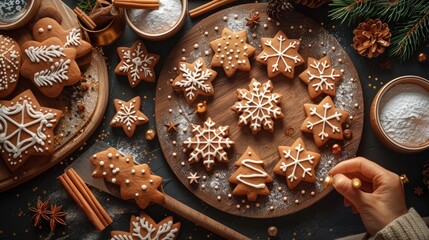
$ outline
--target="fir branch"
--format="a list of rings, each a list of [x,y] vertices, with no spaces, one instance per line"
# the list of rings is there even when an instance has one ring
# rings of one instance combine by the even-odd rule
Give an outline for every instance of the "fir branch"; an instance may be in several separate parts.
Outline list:
[[[388,0],[379,0],[375,3],[378,10],[378,16],[382,19],[388,21],[397,21],[402,18],[409,17],[416,9],[420,9],[425,6],[428,0],[394,0],[396,1]]]
[[[398,24],[392,33],[392,48],[389,54],[392,56],[397,56],[404,60],[410,58],[415,51],[416,51],[418,47],[429,39],[429,5],[424,7],[420,12],[416,12],[405,21]]]
[[[342,24],[347,20],[349,25],[352,23],[364,18],[375,16],[377,13],[375,5],[376,0],[333,0],[330,6],[334,8],[329,11],[329,16],[333,19],[340,19]]]
[[[87,14],[90,14],[94,6],[95,6],[96,0],[79,0],[77,4],[80,9]]]

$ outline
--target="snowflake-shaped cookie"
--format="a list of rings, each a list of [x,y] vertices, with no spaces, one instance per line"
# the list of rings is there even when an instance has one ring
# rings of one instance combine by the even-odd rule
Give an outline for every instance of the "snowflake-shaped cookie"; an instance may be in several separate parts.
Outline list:
[[[131,87],[136,87],[140,82],[142,80],[149,82],[155,82],[156,79],[154,69],[155,66],[159,60],[159,55],[148,53],[145,46],[141,41],[138,41],[133,44],[131,48],[123,47],[119,47],[117,50],[120,60],[120,62],[115,69],[115,73],[118,75],[127,75]]]
[[[213,86],[211,82],[216,78],[217,72],[213,70],[207,68],[204,59],[200,57],[194,63],[190,64],[183,62],[179,63],[179,68],[181,72],[174,80],[172,83],[172,88],[178,91],[183,91],[186,102],[190,104],[196,99],[198,95],[208,96],[212,96],[214,94],[214,90]]]
[[[240,101],[235,104],[231,109],[238,113],[242,113],[239,118],[238,126],[241,126],[249,124],[253,134],[258,133],[262,128],[271,132],[274,130],[274,123],[273,119],[283,119],[284,117],[279,106],[276,105],[280,103],[282,95],[277,93],[272,93],[273,86],[270,80],[262,84],[255,79],[253,79],[249,85],[249,90],[245,89],[237,89],[237,96]]]
[[[329,139],[333,139],[342,140],[343,136],[342,125],[349,115],[347,112],[336,108],[330,96],[326,96],[318,105],[308,104],[304,104],[304,109],[307,116],[303,123],[301,127],[301,131],[311,133],[313,133],[314,140],[317,146],[321,146],[326,143]]]
[[[261,38],[261,42],[263,50],[255,59],[262,64],[267,64],[268,78],[273,78],[281,73],[286,77],[292,79],[294,78],[294,73],[295,67],[303,64],[304,60],[298,52],[300,45],[300,41],[296,39],[288,39],[284,32],[280,31],[272,38]]]
[[[215,121],[214,123],[210,117],[204,123],[203,127],[199,125],[192,125],[192,132],[195,137],[190,137],[185,141],[183,142],[183,146],[189,149],[193,149],[188,160],[190,164],[198,162],[202,159],[207,171],[209,171],[213,169],[216,159],[218,162],[227,163],[229,159],[224,149],[232,147],[236,143],[227,137],[229,126],[222,126],[215,128]]]
[[[112,240],[172,240],[176,239],[179,232],[181,226],[180,222],[173,223],[173,217],[169,216],[164,219],[160,222],[156,223],[148,214],[141,212],[139,217],[133,216],[131,217],[130,226],[130,232],[114,231],[111,232]]]
[[[305,148],[304,141],[299,137],[293,144],[292,146],[278,146],[278,152],[281,158],[280,160],[273,169],[274,173],[279,175],[286,176],[286,181],[289,189],[294,189],[301,181],[313,183],[316,181],[315,167],[317,166],[320,160],[321,155],[317,153],[308,151]]]
[[[141,103],[141,98],[138,96],[127,102],[121,101],[123,100],[115,99],[114,102],[115,108],[117,112],[109,124],[113,127],[122,127],[124,131],[128,137],[132,137],[136,129],[136,126],[146,124],[148,120],[147,116],[140,111]]]
[[[309,57],[307,62],[308,68],[298,76],[302,81],[308,85],[308,92],[311,98],[313,99],[324,93],[333,97],[335,97],[336,93],[336,83],[344,76],[340,71],[333,68],[331,62],[330,56],[326,56],[319,60]]]
[[[4,98],[11,94],[17,85],[19,79],[21,62],[21,51],[19,46],[17,42],[13,39],[9,37],[0,34],[0,95],[0,99]]]
[[[33,155],[42,156],[47,156],[52,155],[55,149],[54,136],[54,130],[58,123],[62,115],[62,111],[50,108],[41,107],[31,90],[26,90],[10,101],[0,101],[0,153],[7,167],[13,171],[17,169],[23,164]]]
[[[247,43],[247,34],[246,29],[238,32],[232,32],[229,28],[224,28],[221,37],[217,39],[210,42],[210,46],[214,53],[211,64],[212,67],[223,67],[225,72],[228,77],[232,77],[237,70],[246,71],[250,71],[251,67],[249,60],[249,57],[253,56],[256,49]]]

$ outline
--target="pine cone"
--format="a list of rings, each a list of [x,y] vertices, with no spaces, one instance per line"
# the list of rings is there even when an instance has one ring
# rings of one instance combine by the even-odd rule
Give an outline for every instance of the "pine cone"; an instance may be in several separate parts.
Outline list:
[[[295,3],[300,4],[306,6],[310,8],[317,8],[326,3],[330,2],[332,0],[294,0]]]
[[[280,20],[284,19],[287,15],[287,11],[288,12],[291,10],[293,10],[293,6],[291,4],[288,0],[269,0],[267,9],[267,13],[270,17],[275,19]]]
[[[359,24],[357,28],[353,31],[354,35],[353,41],[354,43],[353,48],[357,50],[360,55],[365,56],[369,58],[377,57],[385,51],[385,47],[388,47],[390,44],[391,33],[387,23],[383,23],[378,19],[367,19],[366,21]]]

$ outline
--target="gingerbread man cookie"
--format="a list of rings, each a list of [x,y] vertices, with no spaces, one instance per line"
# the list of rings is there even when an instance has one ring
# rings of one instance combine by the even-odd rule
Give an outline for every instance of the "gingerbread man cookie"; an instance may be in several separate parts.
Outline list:
[[[149,118],[139,110],[141,106],[141,98],[138,96],[125,103],[123,100],[115,99],[114,102],[115,108],[117,112],[109,124],[113,127],[122,127],[124,131],[128,137],[132,137],[138,125],[142,125],[147,123]]]
[[[0,100],[0,154],[6,165],[11,171],[15,171],[28,160],[31,156],[48,156],[52,155],[55,149],[54,136],[54,130],[58,123],[62,115],[62,111],[50,108],[42,107],[31,91],[32,90],[26,90],[10,101]]]
[[[181,226],[180,222],[173,223],[173,216],[168,216],[158,223],[157,223],[147,214],[141,211],[140,216],[132,216],[130,222],[130,232],[116,231],[111,231],[112,240],[137,240],[148,239],[146,240],[154,239],[173,240],[177,238]]]
[[[151,173],[150,167],[146,164],[140,164],[138,165],[134,164],[132,156],[122,156],[116,148],[110,148],[109,149],[95,154],[90,158],[91,163],[95,166],[95,169],[91,175],[96,178],[103,178],[109,182],[120,186],[120,192],[121,198],[125,200],[134,199],[139,207],[143,209],[147,207],[151,202],[161,204],[164,202],[164,196],[158,189],[162,183],[162,178]]]
[[[192,132],[195,137],[190,137],[182,143],[185,148],[193,150],[190,155],[188,162],[192,164],[198,162],[202,159],[207,171],[211,171],[213,169],[216,159],[218,162],[227,163],[229,159],[224,149],[233,147],[232,146],[236,143],[227,137],[229,127],[225,126],[215,127],[215,121],[214,123],[210,117],[204,122],[204,126],[196,125],[192,125]]]
[[[67,86],[73,85],[81,79],[81,72],[75,60],[76,51],[71,48],[64,48],[60,39],[53,37],[42,42],[30,41],[25,42],[22,47],[24,53],[23,56],[23,63],[21,69],[21,74],[26,78],[31,80],[45,96],[54,98],[60,95],[64,87]]]
[[[273,78],[281,73],[286,77],[292,79],[294,78],[295,67],[303,64],[304,60],[298,52],[300,45],[300,41],[296,39],[288,39],[284,32],[280,31],[272,38],[261,38],[261,43],[264,50],[255,58],[259,63],[267,65],[268,77]]]
[[[181,72],[174,80],[171,85],[173,89],[179,91],[183,91],[186,102],[190,105],[196,99],[198,95],[208,96],[212,96],[214,94],[214,90],[213,86],[211,82],[216,78],[217,72],[213,70],[207,68],[204,59],[200,57],[194,63],[190,64],[183,62],[179,62],[179,69]]]
[[[0,34],[0,99],[4,98],[11,94],[14,90],[17,85],[19,79],[21,63],[21,51],[19,46],[17,42],[13,39],[9,37]]]
[[[277,93],[272,93],[273,86],[270,80],[262,84],[255,79],[253,79],[249,85],[249,90],[245,89],[237,89],[237,96],[239,100],[231,109],[240,114],[238,125],[241,126],[249,124],[253,134],[257,134],[262,128],[272,133],[274,129],[274,123],[273,119],[283,119],[284,116],[279,105],[282,95]]]
[[[148,52],[145,46],[141,41],[137,41],[130,48],[124,47],[119,47],[117,50],[120,60],[119,64],[115,67],[115,74],[119,75],[123,75],[127,76],[131,87],[136,87],[140,82],[142,80],[149,82],[155,82],[156,79],[154,69],[155,66],[159,60],[159,55],[153,54]]]
[[[315,142],[317,146],[321,147],[330,139],[342,140],[343,136],[342,125],[348,117],[349,115],[347,112],[336,108],[330,96],[326,96],[318,105],[310,104],[304,104],[304,110],[307,116],[303,123],[301,127],[302,132],[312,133]]]
[[[210,46],[214,53],[211,64],[212,67],[223,67],[225,72],[228,77],[232,77],[237,70],[246,71],[250,71],[251,67],[249,59],[255,52],[255,48],[247,43],[247,34],[246,29],[238,32],[233,32],[225,27],[220,38],[210,42]]]
[[[318,164],[321,158],[320,154],[306,150],[303,140],[299,137],[293,144],[292,146],[278,146],[278,152],[281,158],[279,162],[276,165],[273,170],[276,174],[287,177],[286,178],[287,185],[289,189],[293,189],[302,181],[311,183],[315,183],[316,179],[315,168]]]
[[[335,98],[336,92],[336,84],[341,78],[342,80],[343,75],[340,71],[333,68],[332,65],[331,60],[329,56],[326,56],[319,60],[309,57],[308,60],[308,68],[298,76],[304,83],[308,85],[308,91],[310,98],[314,99],[323,93],[331,96]]]
[[[267,173],[264,169],[264,162],[249,146],[242,156],[237,160],[235,164],[238,168],[236,172],[229,177],[229,182],[237,185],[233,191],[233,195],[239,196],[242,195],[246,195],[248,201],[256,201],[258,195],[269,195],[270,191],[266,184],[272,182],[273,180]]]
[[[76,27],[71,29],[65,30],[62,27],[58,22],[51,18],[46,17],[39,20],[34,24],[33,31],[33,36],[35,40],[41,42],[46,40],[52,37],[56,37],[60,39],[63,43],[62,47],[67,48],[74,48],[76,51],[76,59],[84,56],[88,54],[92,51],[92,45],[84,40],[83,41],[82,36],[81,29]]]

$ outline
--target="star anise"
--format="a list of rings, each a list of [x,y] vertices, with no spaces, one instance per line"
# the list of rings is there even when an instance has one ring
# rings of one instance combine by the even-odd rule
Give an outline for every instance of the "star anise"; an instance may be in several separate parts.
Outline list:
[[[67,225],[65,221],[61,218],[65,216],[68,213],[61,211],[62,206],[60,205],[51,205],[50,212],[49,210],[50,218],[50,227],[52,232],[54,232],[55,228],[57,223],[64,225]]]
[[[49,200],[47,200],[43,202],[39,196],[38,198],[36,206],[37,207],[30,207],[28,208],[30,211],[36,213],[32,216],[31,221],[34,221],[34,226],[38,226],[41,223],[42,219],[48,220],[50,219],[48,215],[49,214],[49,210],[47,210],[48,204],[49,204]]]
[[[252,29],[256,27],[256,25],[259,25],[259,21],[260,17],[259,12],[252,12],[246,20],[247,21],[246,25],[250,27],[250,29]]]

